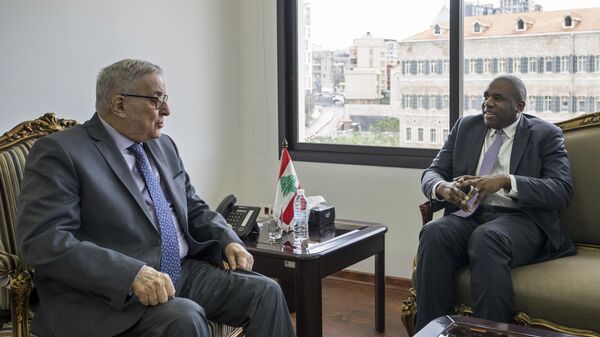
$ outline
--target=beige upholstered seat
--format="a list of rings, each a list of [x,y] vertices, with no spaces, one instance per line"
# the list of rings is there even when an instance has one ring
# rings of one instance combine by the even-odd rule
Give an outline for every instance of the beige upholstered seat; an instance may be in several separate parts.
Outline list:
[[[577,245],[577,255],[562,258],[516,268],[512,271],[515,314],[514,321],[520,324],[541,327],[583,336],[599,336],[600,332],[600,168],[600,112],[588,114],[557,124],[563,131],[574,178],[575,194],[573,201],[569,207],[561,212],[561,221]],[[456,313],[468,315],[472,313],[469,282],[470,276],[467,268],[462,268],[456,276]],[[404,301],[402,309],[402,320],[410,336],[414,333],[414,326],[417,313],[416,298],[419,291],[412,288],[410,297]],[[432,204],[426,203],[420,206],[424,224],[432,219],[432,214],[439,209],[432,209]],[[413,285],[416,278],[413,271]]]
[[[57,119],[53,113],[48,113],[38,119],[31,121],[23,122],[0,137],[0,275],[10,275],[10,287],[0,288],[0,324],[3,325],[0,331],[0,336],[16,336],[21,337],[32,336],[29,331],[29,319],[28,300],[31,289],[31,270],[19,259],[16,245],[15,234],[17,199],[23,174],[26,158],[36,139],[48,134],[65,129],[77,124],[74,120]],[[211,322],[212,336],[217,337],[232,336],[239,336],[243,333],[241,328],[235,328]]]

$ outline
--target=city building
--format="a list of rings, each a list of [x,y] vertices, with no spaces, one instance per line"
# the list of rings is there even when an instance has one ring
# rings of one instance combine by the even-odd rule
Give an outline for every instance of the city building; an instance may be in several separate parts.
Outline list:
[[[346,85],[345,96],[347,102],[359,104],[377,104],[383,96],[383,94],[387,87],[386,82],[387,56],[388,50],[384,39],[374,37],[369,32],[360,38],[354,39],[352,48],[350,46],[350,69],[346,71],[345,78]]]
[[[304,19],[302,25],[304,28],[304,38],[301,43],[302,43],[303,57],[304,61],[303,64],[305,65],[303,69],[298,70],[302,73],[302,77],[304,80],[304,89],[306,93],[310,93],[313,91],[312,87],[313,83],[312,79],[313,77],[312,70],[312,52],[311,33],[311,11],[310,6],[308,2],[303,2],[304,10],[304,14],[300,20]]]
[[[600,110],[600,87],[594,84],[600,82],[600,8],[534,12],[465,17],[464,24],[464,81],[463,114],[476,114],[481,112],[482,92],[492,78],[504,74],[513,74],[524,80],[528,90],[526,112],[554,122],[571,118],[583,113]],[[399,111],[401,139],[400,146],[440,148],[447,136],[450,127],[448,119],[448,31],[439,28],[448,26],[441,18],[427,30],[399,42],[400,64],[392,71],[391,100],[392,110]]]
[[[537,4],[532,0],[500,0],[500,8],[503,13],[518,13],[531,12],[542,11],[542,6]]]
[[[319,46],[312,46],[312,89],[313,93],[333,92],[334,84],[334,64],[333,51],[325,50]]]
[[[498,14],[502,12],[500,8],[496,7],[492,4],[467,3],[464,3],[464,10],[465,16],[476,16],[491,15]]]

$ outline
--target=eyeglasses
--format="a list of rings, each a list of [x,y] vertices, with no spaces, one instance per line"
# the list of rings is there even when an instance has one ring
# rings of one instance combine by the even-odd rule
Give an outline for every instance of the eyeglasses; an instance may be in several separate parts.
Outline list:
[[[154,104],[156,109],[161,109],[163,106],[168,100],[168,95],[166,94],[160,97],[149,96],[132,94],[128,94],[120,93],[120,95],[128,97],[134,97],[150,99]]]

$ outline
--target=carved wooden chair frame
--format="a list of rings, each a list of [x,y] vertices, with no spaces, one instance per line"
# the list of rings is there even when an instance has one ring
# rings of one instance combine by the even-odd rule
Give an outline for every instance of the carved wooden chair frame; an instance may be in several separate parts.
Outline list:
[[[9,291],[11,310],[11,316],[13,336],[18,337],[26,337],[30,335],[29,326],[29,308],[28,303],[32,285],[31,275],[21,261],[19,257],[5,252],[0,252],[2,259],[6,261],[8,270],[1,270],[2,274],[7,274],[10,278]],[[76,120],[66,119],[57,119],[54,113],[50,112],[37,119],[21,123],[0,137],[0,151],[6,150],[26,140],[39,138],[48,134],[69,128],[77,124]]]

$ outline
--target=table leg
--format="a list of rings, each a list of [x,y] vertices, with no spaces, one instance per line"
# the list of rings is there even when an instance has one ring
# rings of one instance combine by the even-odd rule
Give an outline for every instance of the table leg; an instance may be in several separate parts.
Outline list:
[[[296,325],[297,337],[322,337],[322,287],[319,266],[317,261],[298,262],[296,273],[296,283],[295,287],[296,291]]]
[[[380,332],[385,332],[385,257],[384,250],[376,254],[375,259],[375,322],[376,330]]]
[[[284,280],[282,279],[278,279],[278,282],[281,288],[287,303],[289,313],[293,313],[296,311],[295,298],[295,281]]]

